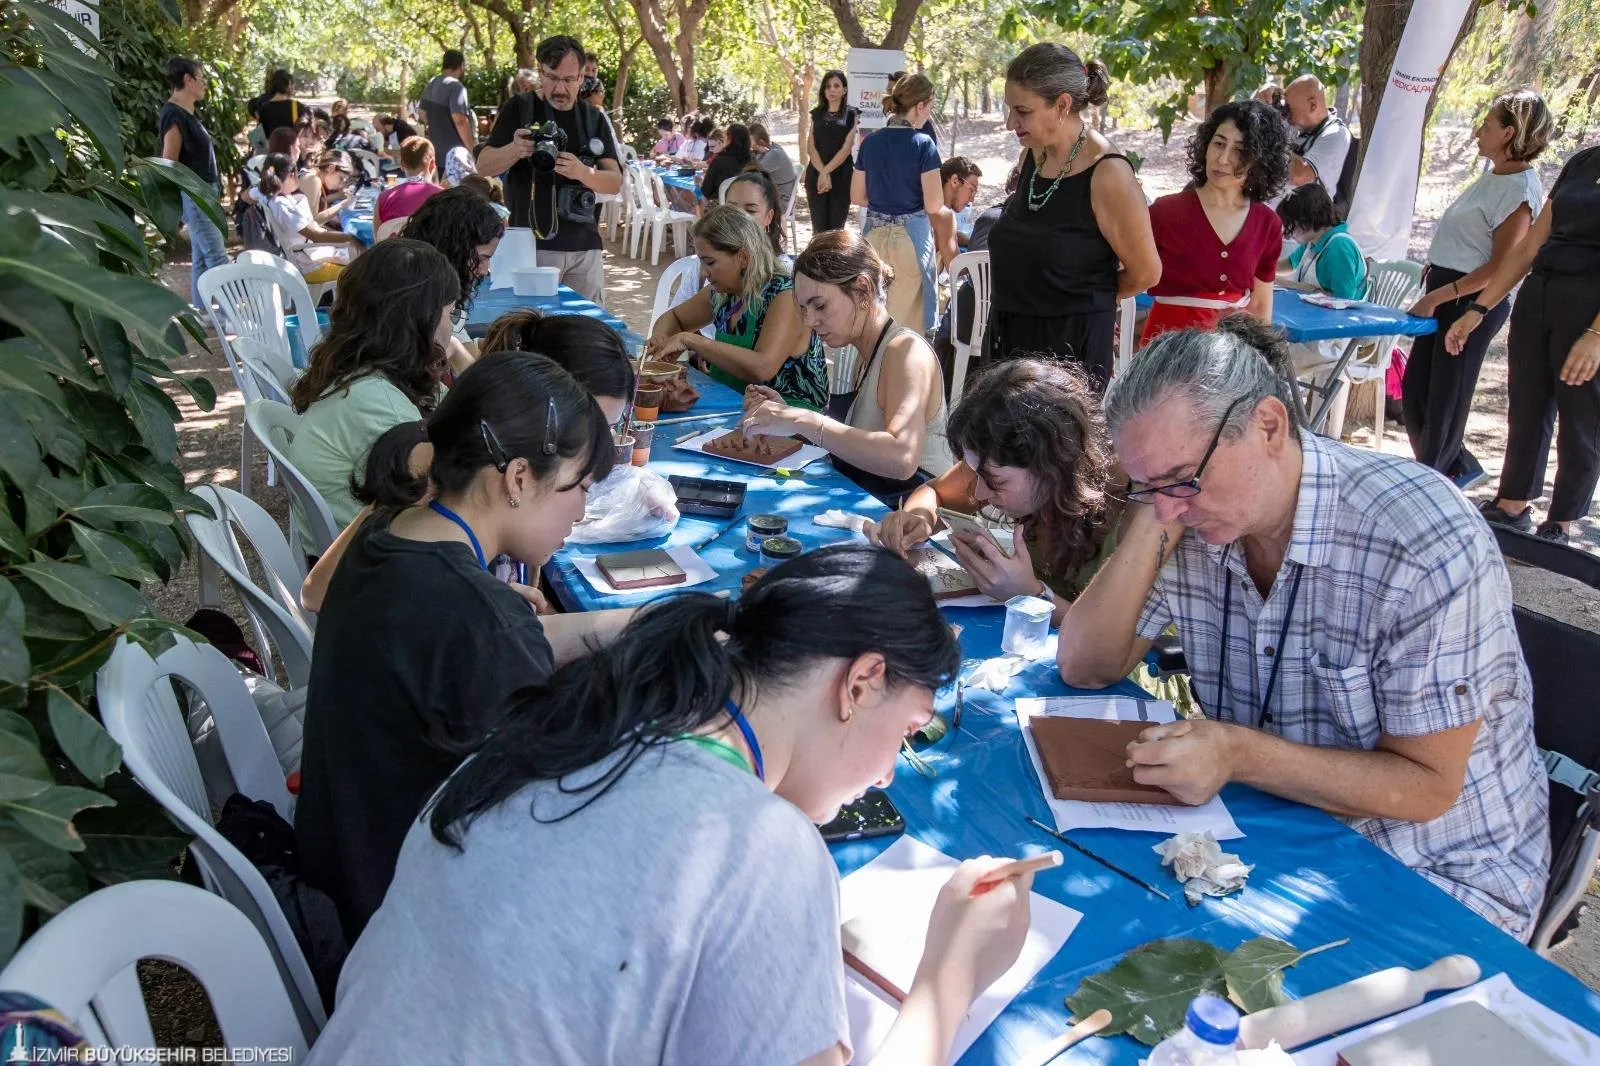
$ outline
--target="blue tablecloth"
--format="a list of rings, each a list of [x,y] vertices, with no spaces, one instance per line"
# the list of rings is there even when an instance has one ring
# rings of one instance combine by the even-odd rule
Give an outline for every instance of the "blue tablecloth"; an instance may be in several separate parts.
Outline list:
[[[1242,894],[1189,907],[1152,850],[1160,835],[1106,830],[1076,830],[1071,836],[1099,855],[1167,890],[1173,899],[1164,902],[1066,848],[1064,866],[1038,876],[1034,889],[1082,912],[1084,918],[1063,948],[960,1061],[965,1066],[1013,1063],[1070,1024],[1063,1001],[1085,977],[1115,963],[1125,952],[1158,937],[1195,936],[1229,949],[1256,935],[1276,936],[1304,949],[1348,937],[1350,944],[1314,956],[1285,973],[1285,988],[1296,998],[1389,966],[1419,967],[1457,951],[1476,958],[1486,977],[1505,970],[1523,991],[1594,1032],[1600,1033],[1600,998],[1569,975],[1508,937],[1335,819],[1316,810],[1234,784],[1223,795],[1245,837],[1225,845],[1255,867]],[[1016,675],[1003,695],[966,688],[961,727],[921,752],[936,774],[925,779],[901,759],[889,792],[916,838],[953,856],[1009,855],[1052,847],[1052,840],[1023,821],[1028,814],[1048,823],[1051,817],[1016,724],[1012,701],[1017,696],[1071,694],[1051,664],[1036,664]],[[624,597],[597,597],[571,563],[571,555],[714,540],[700,552],[719,576],[699,589],[739,591],[740,578],[757,563],[743,548],[746,515],[770,511],[790,518],[790,532],[809,548],[848,538],[843,531],[813,526],[808,518],[829,506],[875,515],[884,508],[821,461],[806,468],[802,480],[782,484],[750,467],[672,450],[672,439],[699,427],[689,424],[655,442],[651,466],[661,472],[750,481],[750,492],[740,516],[719,536],[723,523],[685,517],[669,538],[629,544],[565,548],[544,570],[565,607],[583,610],[636,604],[670,592],[661,589]],[[961,625],[966,667],[998,654],[1004,613],[996,608],[946,608],[950,620]],[[1149,1051],[1128,1036],[1082,1043],[1061,1062],[1137,1064]],[[842,875],[860,867],[893,842],[886,838],[834,846],[833,853]],[[954,695],[941,692],[938,706],[949,714]]]
[[[353,196],[347,199],[342,207],[339,215],[341,228],[345,233],[355,237],[367,246],[371,246],[374,239],[374,212],[378,189],[369,187],[357,191]]]
[[[480,337],[495,319],[509,311],[527,308],[535,308],[549,314],[579,314],[599,319],[620,333],[632,351],[636,352],[643,343],[643,339],[632,333],[622,321],[604,308],[584,298],[564,284],[553,297],[518,296],[512,287],[480,289],[474,298],[466,323],[467,332],[474,337]]]
[[[1433,318],[1412,316],[1402,311],[1362,301],[1347,309],[1334,310],[1307,303],[1297,291],[1279,288],[1273,292],[1273,322],[1284,329],[1288,339],[1295,343],[1358,337],[1377,337],[1389,335],[1420,336],[1434,333],[1438,325]],[[1148,294],[1139,294],[1136,302],[1141,309],[1149,309],[1152,300]]]

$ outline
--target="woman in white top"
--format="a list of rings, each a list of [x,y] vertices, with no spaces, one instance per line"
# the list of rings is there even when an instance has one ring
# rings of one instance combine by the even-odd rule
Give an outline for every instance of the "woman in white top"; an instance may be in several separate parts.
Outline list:
[[[1488,347],[1511,312],[1509,296],[1490,309],[1459,356],[1448,353],[1442,340],[1456,320],[1462,316],[1529,229],[1543,206],[1544,193],[1533,165],[1552,135],[1553,122],[1542,96],[1530,90],[1518,90],[1497,96],[1475,132],[1479,153],[1490,165],[1446,210],[1439,222],[1429,251],[1425,294],[1409,311],[1414,315],[1435,317],[1439,331],[1416,339],[1403,380],[1404,421],[1416,459],[1448,476],[1465,490],[1485,479],[1481,465],[1463,445],[1463,436],[1479,372]]]
[[[895,325],[884,296],[893,274],[865,238],[852,230],[840,229],[818,234],[794,262],[795,293],[805,325],[830,347],[852,347],[857,355],[838,364],[826,412],[804,410],[786,405],[772,390],[753,385],[745,393],[745,434],[798,435],[831,452],[836,467],[893,507],[905,493],[956,465],[945,436],[947,414],[941,368],[931,347],[915,331]]]
[[[697,163],[705,163],[709,153],[709,138],[715,127],[711,119],[701,119],[688,126],[689,137],[684,140],[676,156],[679,160]]]
[[[334,280],[353,256],[364,248],[356,237],[326,227],[317,222],[305,197],[300,191],[295,169],[287,155],[275,154],[267,157],[257,189],[258,195],[266,199],[266,209],[271,215],[279,240],[287,245],[282,249],[310,283],[320,283]]]

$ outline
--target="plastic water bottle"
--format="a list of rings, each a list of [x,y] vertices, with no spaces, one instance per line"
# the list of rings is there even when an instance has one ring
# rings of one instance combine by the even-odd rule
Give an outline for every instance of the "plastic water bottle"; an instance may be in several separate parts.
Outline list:
[[[1240,1015],[1230,1003],[1216,996],[1202,995],[1193,1000],[1187,1010],[1185,1028],[1155,1046],[1145,1066],[1234,1066],[1238,1061],[1234,1048],[1238,1035]]]

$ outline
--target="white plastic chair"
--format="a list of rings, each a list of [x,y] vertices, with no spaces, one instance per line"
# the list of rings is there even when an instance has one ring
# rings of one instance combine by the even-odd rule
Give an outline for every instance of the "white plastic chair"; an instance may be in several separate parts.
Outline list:
[[[789,249],[792,254],[798,254],[800,250],[797,234],[796,207],[801,189],[801,183],[797,181],[795,187],[791,192],[783,211],[782,224],[787,228],[789,236]]]
[[[321,555],[341,531],[320,491],[288,460],[287,453],[301,418],[290,406],[268,399],[259,399],[248,404],[245,413],[246,425],[277,464],[287,488],[310,528],[302,530],[291,511],[289,543],[306,556]]]
[[[376,228],[374,235],[374,243],[382,241],[399,234],[404,228],[410,216],[403,216],[399,218],[388,219]]]
[[[683,303],[695,295],[702,286],[698,257],[691,255],[674,260],[666,269],[658,282],[654,298],[651,319],[652,326],[666,311]],[[714,327],[706,326],[700,332],[707,337],[715,337]]]
[[[1389,335],[1362,342],[1341,370],[1339,382],[1329,387],[1324,377],[1317,375],[1313,379],[1323,383],[1312,390],[1314,400],[1326,395],[1311,413],[1311,428],[1337,439],[1342,431],[1345,398],[1351,385],[1376,380],[1373,447],[1382,450],[1386,392],[1384,385],[1397,335]],[[1422,266],[1407,260],[1376,262],[1369,260],[1365,299],[1386,308],[1399,309],[1410,307],[1423,292]]]
[[[0,987],[28,993],[55,1007],[98,1047],[152,1049],[156,1044],[137,977],[136,963],[143,958],[158,958],[181,966],[203,984],[228,1049],[285,1048],[296,1063],[306,1056],[310,1040],[296,1014],[293,999],[277,972],[270,949],[248,918],[226,901],[197,888],[174,881],[146,880],[113,885],[94,892],[65,909],[27,940],[0,973]]]
[[[989,311],[991,295],[990,253],[986,250],[958,254],[951,262],[948,270],[952,295],[950,301],[950,334],[955,354],[948,404],[953,408],[961,397],[972,351],[981,352]],[[962,276],[969,278],[974,293],[973,314],[968,343],[959,342],[959,303],[955,297]]]
[[[643,258],[644,242],[654,215],[653,199],[648,179],[639,165],[633,165],[625,168],[623,193],[627,201],[626,233],[629,257],[635,259]]]
[[[199,486],[194,491],[219,515],[215,519],[196,512],[185,512],[185,522],[203,557],[200,568],[200,599],[203,606],[220,606],[216,575],[219,570],[236,590],[250,619],[270,680],[286,688],[301,689],[308,684],[313,640],[313,619],[299,606],[298,591],[306,576],[301,554],[292,548],[271,517],[253,501],[221,486]],[[264,573],[266,589],[254,581],[238,538],[241,531],[255,553]],[[288,678],[279,678],[267,651],[276,649]]]
[[[644,174],[650,186],[654,209],[650,222],[651,228],[651,266],[659,264],[660,254],[669,229],[675,246],[682,255],[692,254],[689,244],[689,230],[697,219],[693,213],[672,209],[661,175],[653,170]]]
[[[1134,296],[1120,300],[1118,305],[1119,323],[1118,349],[1114,361],[1113,374],[1124,372],[1134,353],[1136,316],[1137,305]]]
[[[205,701],[212,714],[220,747],[236,789],[247,796],[269,802],[286,818],[291,816],[290,801],[277,758],[247,688],[230,661],[214,648],[177,637],[175,646],[156,661],[140,646],[122,637],[97,677],[97,696],[105,728],[122,747],[123,761],[139,783],[193,839],[189,847],[206,887],[240,909],[266,941],[308,1045],[327,1022],[313,974],[274,895],[258,869],[214,828],[206,786],[187,726],[168,679],[177,677]]]

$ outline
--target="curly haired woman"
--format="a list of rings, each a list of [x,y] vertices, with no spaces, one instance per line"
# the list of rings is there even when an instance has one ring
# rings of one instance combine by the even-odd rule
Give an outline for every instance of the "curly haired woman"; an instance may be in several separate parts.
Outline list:
[[[1036,595],[1054,602],[1057,621],[1114,548],[1121,506],[1108,494],[1115,464],[1100,411],[1098,393],[1083,370],[1073,364],[1018,357],[995,364],[970,385],[949,417],[946,434],[950,447],[962,459],[951,470],[911,492],[901,508],[868,531],[869,539],[901,554],[931,536],[939,526],[938,508],[983,516],[1016,528],[1009,556],[992,538],[963,533],[952,539],[957,556],[985,594],[1002,601],[1016,595]]]
[[[504,222],[492,203],[476,188],[461,186],[434,194],[412,213],[403,232],[406,237],[429,245],[444,255],[456,272],[460,287],[460,296],[451,310],[452,332],[448,353],[452,374],[459,374],[475,360],[478,350],[466,333],[466,324],[477,290],[490,273],[490,262],[504,232]]]
[[[1181,192],[1156,199],[1149,212],[1162,267],[1160,282],[1150,289],[1154,302],[1140,338],[1141,347],[1161,332],[1190,327],[1209,328],[1226,310],[1245,309],[1266,323],[1271,321],[1273,286],[1283,241],[1282,222],[1266,202],[1287,184],[1289,172],[1288,127],[1276,109],[1253,100],[1225,104],[1214,111],[1190,142],[1191,185]]]

